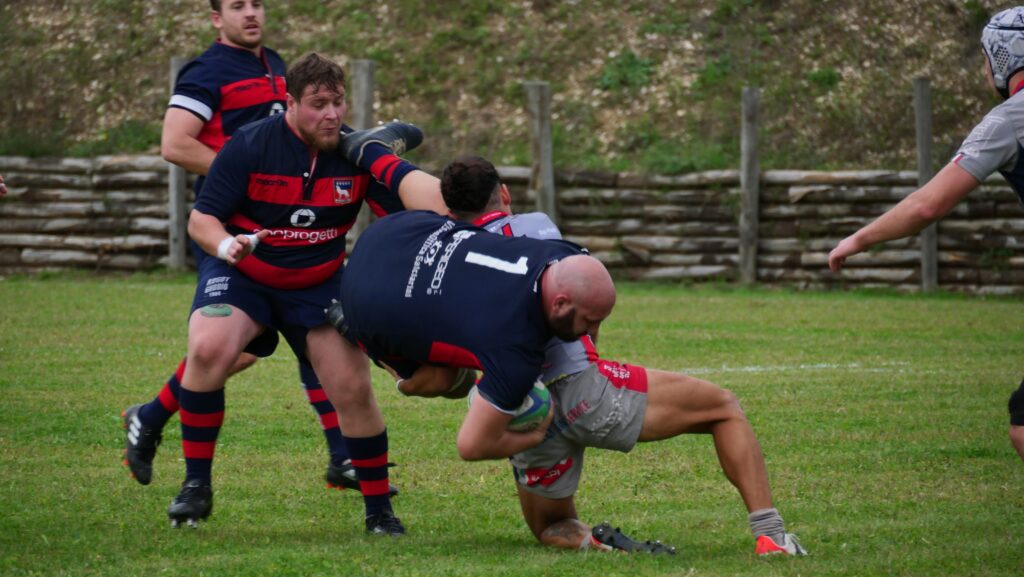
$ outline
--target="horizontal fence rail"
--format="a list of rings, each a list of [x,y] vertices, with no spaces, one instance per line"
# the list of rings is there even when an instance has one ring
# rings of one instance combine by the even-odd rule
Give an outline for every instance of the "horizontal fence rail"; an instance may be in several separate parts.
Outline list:
[[[36,159],[0,156],[0,170],[11,192],[0,200],[0,275],[78,268],[100,271],[127,271],[169,266],[167,164],[157,156],[109,156],[90,159]],[[554,171],[560,228],[568,239],[586,246],[621,279],[684,281],[740,281],[740,218],[742,203],[740,170],[718,170],[671,176],[585,171]],[[857,171],[830,172],[773,170],[760,173],[756,258],[757,283],[805,288],[842,287],[885,287],[918,291],[921,285],[921,246],[918,238],[894,241],[851,259],[839,274],[828,271],[827,254],[840,240],[885,212],[917,187],[917,172]],[[937,224],[938,286],[947,290],[991,294],[1024,294],[1024,210],[1002,178],[993,176]],[[504,181],[509,185],[515,210],[522,212],[536,210],[537,194],[531,186],[532,167],[498,167]]]

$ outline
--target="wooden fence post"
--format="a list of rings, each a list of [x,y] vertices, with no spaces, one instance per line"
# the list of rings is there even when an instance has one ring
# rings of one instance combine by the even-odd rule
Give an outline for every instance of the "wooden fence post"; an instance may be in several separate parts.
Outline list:
[[[918,77],[913,79],[913,88],[916,125],[917,157],[918,185],[922,186],[932,179],[933,174],[932,159],[932,124],[930,83],[928,78]],[[931,292],[936,290],[938,286],[937,223],[933,223],[920,232],[921,259],[921,287],[923,292]]]
[[[375,61],[367,59],[358,59],[351,62],[352,90],[351,126],[356,130],[364,130],[372,127],[374,116],[373,112],[375,84],[374,83]],[[364,203],[350,232],[351,238],[355,239],[370,225],[370,210]]]
[[[537,210],[545,213],[558,225],[559,219],[554,178],[551,109],[551,91],[549,83],[540,81],[527,81],[523,83],[527,98],[527,106],[531,123],[531,144],[533,160],[529,188],[536,191],[537,199]]]
[[[168,162],[168,265],[171,270],[182,270],[186,268],[187,246],[187,221],[186,184],[187,178],[185,170],[181,167]],[[170,63],[169,82],[172,95],[178,74],[188,59],[177,57],[172,57]]]
[[[757,251],[759,239],[759,187],[760,173],[758,149],[759,111],[761,89],[756,87],[744,87],[742,93],[741,169],[740,174],[741,200],[741,209],[739,221],[739,251],[740,279],[743,284],[755,284],[757,279]]]

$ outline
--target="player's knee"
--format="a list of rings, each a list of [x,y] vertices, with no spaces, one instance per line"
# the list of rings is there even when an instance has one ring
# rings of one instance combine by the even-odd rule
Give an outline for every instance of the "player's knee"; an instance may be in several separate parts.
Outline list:
[[[190,339],[189,363],[194,364],[197,368],[202,367],[206,368],[215,367],[230,367],[236,359],[230,358],[231,352],[227,348],[223,339],[219,338],[215,335],[205,334],[193,335]]]
[[[730,418],[747,419],[738,398],[731,390],[722,388],[718,391],[718,404],[729,414]]]

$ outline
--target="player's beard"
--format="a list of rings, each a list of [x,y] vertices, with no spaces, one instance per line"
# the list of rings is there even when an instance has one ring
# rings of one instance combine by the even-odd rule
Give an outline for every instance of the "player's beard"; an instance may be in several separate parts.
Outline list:
[[[571,307],[566,313],[560,316],[554,316],[549,319],[549,324],[555,336],[566,342],[571,342],[579,339],[581,335],[577,334],[573,329],[575,313],[575,307]]]
[[[303,130],[299,131],[303,139],[312,146],[317,149],[324,152],[330,152],[337,149],[340,139],[340,126],[339,129],[331,131],[329,134],[318,130],[312,133],[308,133]]]

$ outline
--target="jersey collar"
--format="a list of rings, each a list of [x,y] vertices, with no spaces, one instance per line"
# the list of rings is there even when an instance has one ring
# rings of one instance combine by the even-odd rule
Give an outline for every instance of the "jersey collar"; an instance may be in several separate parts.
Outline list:
[[[479,227],[482,227],[491,222],[500,218],[505,217],[510,215],[506,212],[500,211],[493,211],[481,216],[473,221],[472,224]]]
[[[1010,93],[1010,96],[1013,96],[1024,87],[1024,80],[1023,80],[1017,84]]]

